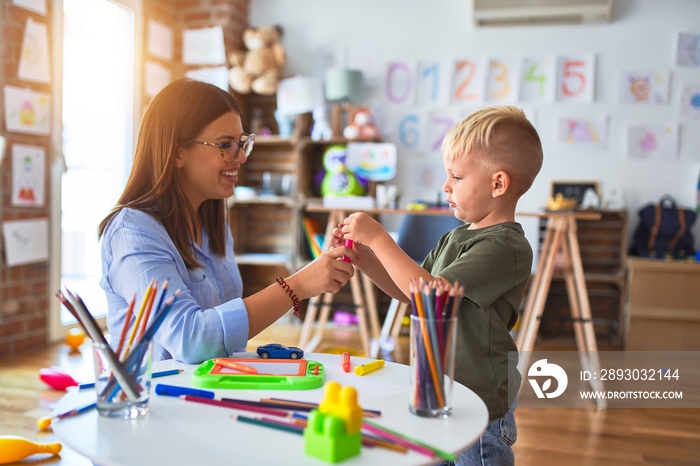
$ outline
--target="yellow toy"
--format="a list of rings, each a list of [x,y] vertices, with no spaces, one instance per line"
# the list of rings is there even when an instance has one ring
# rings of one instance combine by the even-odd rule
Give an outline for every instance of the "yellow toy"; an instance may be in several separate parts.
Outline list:
[[[307,426],[304,430],[306,454],[332,463],[336,463],[360,454],[362,442],[361,426],[362,422],[362,409],[357,402],[357,392],[355,388],[350,386],[342,386],[336,382],[331,381],[326,384],[324,398],[317,409],[312,410],[309,414]]]
[[[77,328],[72,328],[66,336],[65,342],[73,351],[77,351],[78,349],[83,343],[85,339],[85,335],[81,329]]]
[[[257,27],[247,27],[243,33],[243,42],[247,50],[232,52],[229,56],[231,67],[229,71],[229,84],[234,91],[241,94],[248,94],[252,92],[263,95],[273,95],[277,90],[282,70],[286,62],[286,54],[281,44],[282,30],[281,26],[259,26]]]
[[[0,464],[6,464],[20,461],[28,456],[39,453],[50,453],[57,456],[63,447],[60,443],[39,444],[25,438],[18,436],[8,435],[4,435],[0,437]]]
[[[318,408],[321,413],[334,415],[342,419],[346,422],[347,430],[347,434],[353,434],[360,431],[362,420],[362,410],[357,401],[357,392],[355,388],[351,386],[342,386],[338,382],[331,381],[326,383],[324,400],[320,403]]]

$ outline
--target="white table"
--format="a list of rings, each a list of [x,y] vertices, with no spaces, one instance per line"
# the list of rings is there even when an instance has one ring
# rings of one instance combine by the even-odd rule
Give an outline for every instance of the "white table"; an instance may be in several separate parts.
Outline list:
[[[176,465],[278,464],[308,466],[330,464],[304,454],[304,437],[295,434],[243,423],[230,418],[234,413],[255,417],[254,413],[184,401],[177,398],[156,395],[152,388],[149,413],[141,419],[127,420],[102,418],[94,408],[73,417],[53,421],[53,431],[62,442],[101,466],[151,466],[159,464]],[[488,415],[485,404],[475,393],[461,384],[454,383],[453,414],[449,419],[427,419],[411,414],[408,407],[409,393],[409,366],[387,362],[384,368],[362,376],[343,372],[341,364],[341,355],[310,353],[304,357],[324,364],[327,381],[334,380],[343,385],[352,385],[357,389],[360,405],[365,409],[382,410],[382,416],[372,420],[381,425],[445,451],[456,453],[467,448],[481,435],[487,425]],[[344,461],[343,465],[373,464],[414,465],[431,464],[439,460],[410,451],[404,454],[381,448],[362,448],[361,455]],[[323,397],[323,387],[311,390],[215,390],[217,400],[223,397],[256,400],[266,396],[320,403]],[[176,368],[185,369],[181,374],[154,379],[152,387],[159,383],[192,387],[191,376],[196,367],[169,360],[154,363],[154,371]],[[58,402],[53,415],[64,412],[95,400],[95,391],[91,389],[69,392]],[[372,360],[367,358],[351,357],[352,367]],[[250,353],[243,353],[244,357],[256,357]]]

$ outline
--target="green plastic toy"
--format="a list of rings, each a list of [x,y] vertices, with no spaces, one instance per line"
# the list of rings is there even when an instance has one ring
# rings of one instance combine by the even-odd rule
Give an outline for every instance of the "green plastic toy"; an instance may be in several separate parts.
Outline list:
[[[212,359],[205,361],[199,365],[192,375],[192,384],[198,387],[218,389],[255,389],[278,390],[304,390],[317,388],[323,385],[325,374],[324,366],[320,362],[304,359],[269,359],[235,358],[236,362],[255,368],[258,373],[237,372],[219,365]]]

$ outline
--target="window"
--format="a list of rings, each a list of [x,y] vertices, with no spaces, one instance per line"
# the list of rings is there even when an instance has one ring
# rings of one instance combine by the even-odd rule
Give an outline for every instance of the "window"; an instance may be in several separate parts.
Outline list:
[[[135,76],[138,3],[133,0],[63,0],[63,9],[55,13],[62,16],[62,69],[56,72],[62,76],[61,99],[61,116],[55,127],[62,128],[58,145],[62,150],[65,172],[54,175],[54,197],[60,198],[60,207],[53,205],[51,210],[60,212],[60,218],[54,217],[54,235],[60,235],[60,243],[54,238],[52,263],[61,263],[52,272],[55,289],[66,287],[79,294],[96,317],[103,317],[107,311],[106,298],[99,284],[101,273],[101,259],[97,236],[97,225],[115,204],[126,182],[131,164],[135,133],[136,92],[139,88]],[[52,321],[51,338],[60,338],[70,324],[76,322],[67,310],[60,306],[59,321]]]

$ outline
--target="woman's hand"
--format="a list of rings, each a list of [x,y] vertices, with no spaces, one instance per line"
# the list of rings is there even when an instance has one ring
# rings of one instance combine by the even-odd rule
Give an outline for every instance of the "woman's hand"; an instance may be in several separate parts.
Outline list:
[[[300,299],[307,299],[327,292],[336,293],[345,285],[354,274],[354,269],[351,263],[343,261],[342,257],[352,251],[344,246],[338,246],[324,253],[300,270],[288,278],[287,281]]]

